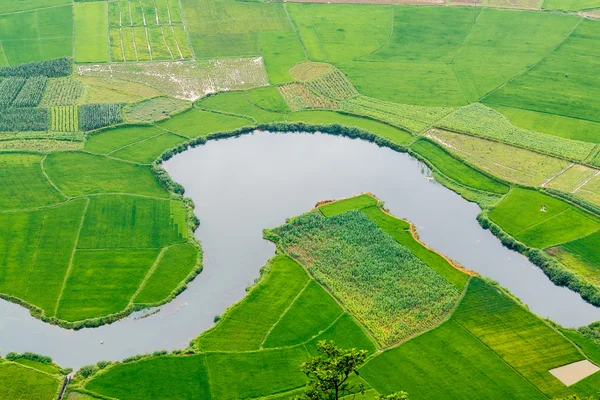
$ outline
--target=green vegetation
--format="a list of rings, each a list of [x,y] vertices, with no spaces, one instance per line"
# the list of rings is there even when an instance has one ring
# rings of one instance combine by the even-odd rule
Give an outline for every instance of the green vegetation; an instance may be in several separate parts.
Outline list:
[[[547,396],[554,397],[568,394],[568,389],[547,370],[584,359],[580,352],[567,340],[548,325],[493,287],[479,279],[474,279],[469,287],[467,295],[453,316],[456,321],[498,355],[526,379],[536,386]]]
[[[252,121],[245,118],[229,115],[205,111],[197,109],[194,109],[183,113],[174,118],[161,123],[158,126],[173,132],[189,138],[193,138],[201,136],[205,136],[217,132],[234,130],[246,126],[253,125]]]
[[[162,134],[163,130],[153,126],[123,126],[125,127],[111,128],[100,131],[89,137],[85,144],[85,150],[93,153],[102,154],[107,154],[133,144]]]
[[[273,240],[283,249],[306,266],[315,279],[329,289],[339,301],[363,323],[381,344],[389,345],[439,324],[451,310],[459,295],[455,288],[387,234],[361,212],[352,211],[325,218],[319,213],[311,213],[295,218],[287,224],[272,230]],[[345,265],[352,265],[352,268],[341,268]]]
[[[42,105],[47,106],[60,106],[75,105],[76,103],[83,94],[83,84],[79,80],[69,77],[65,78],[52,79],[48,81],[42,101]]]
[[[378,200],[372,196],[368,194],[363,194],[348,199],[335,201],[321,206],[319,207],[319,211],[326,217],[330,217],[350,211],[357,210],[378,205]]]
[[[59,378],[16,363],[0,360],[0,398],[7,399],[38,400],[52,400],[56,398],[59,388],[60,382]]]
[[[266,123],[285,119],[285,114],[279,114],[267,111],[252,104],[247,95],[243,92],[228,92],[209,97],[199,102],[198,105],[203,108],[210,110],[219,111],[248,117],[257,123]]]
[[[3,210],[29,208],[33,208],[48,205],[55,204],[63,200],[63,196],[53,188],[51,184],[44,175],[41,166],[42,156],[34,154],[24,154],[14,153],[0,155],[0,185],[3,189],[3,194],[0,198],[0,209]]]
[[[50,123],[49,110],[45,108],[12,108],[5,110],[0,110],[0,132],[16,132],[47,131]]]
[[[277,32],[273,33],[259,33],[259,39],[269,80],[273,84],[279,84],[289,82],[293,80],[289,72],[290,68],[296,64],[306,60],[306,56],[297,34],[294,32]]]
[[[268,111],[277,112],[288,112],[289,108],[277,89],[274,87],[266,87],[253,89],[246,92],[249,102],[258,107]]]
[[[508,186],[475,170],[452,156],[438,146],[427,140],[420,139],[411,146],[411,149],[429,161],[436,169],[449,178],[463,185],[480,190],[498,194],[506,194],[509,190]]]
[[[191,107],[190,103],[186,101],[165,97],[159,97],[145,100],[135,104],[126,106],[124,109],[125,120],[129,122],[138,123],[149,123],[169,118],[174,115],[182,112]]]
[[[78,131],[79,122],[78,108],[74,106],[56,106],[51,108],[51,121],[50,130],[57,132],[74,132]]]
[[[143,164],[149,164],[167,149],[173,148],[186,141],[187,139],[177,135],[168,132],[158,136],[156,136],[120,149],[112,153],[111,156],[117,158]]]
[[[600,0],[544,0],[543,5],[543,9],[569,10],[574,10],[576,11],[596,8],[600,8]]]
[[[78,196],[101,193],[126,193],[164,198],[168,197],[166,190],[152,173],[149,167],[137,165],[104,157],[81,152],[66,152],[64,153],[51,153],[47,158],[44,164],[44,168],[50,180],[64,193],[68,196]],[[80,168],[83,164],[86,168]]]
[[[123,121],[122,108],[122,104],[86,104],[79,106],[79,129],[85,131],[97,129],[103,127],[117,124]]]
[[[592,215],[563,201],[536,191],[514,188],[489,214],[491,220],[502,227],[506,231],[520,241],[531,247],[544,248],[573,240],[587,235],[600,229],[600,221]]]
[[[106,17],[107,11],[107,3],[103,2],[85,2],[74,4],[73,15],[74,36],[75,36],[74,50],[75,61],[80,62],[98,62],[109,61],[108,25]]]
[[[28,79],[22,87],[20,91],[13,101],[12,106],[15,107],[34,107],[38,105],[41,101],[44,90],[48,79],[44,76],[36,76]]]

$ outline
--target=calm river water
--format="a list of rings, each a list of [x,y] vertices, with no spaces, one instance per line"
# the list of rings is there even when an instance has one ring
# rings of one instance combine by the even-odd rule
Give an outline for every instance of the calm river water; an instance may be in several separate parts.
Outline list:
[[[204,270],[189,286],[187,290],[157,313],[141,319],[131,317],[104,327],[72,331],[49,325],[31,317],[25,308],[0,300],[0,349],[4,355],[9,351],[32,351],[50,356],[61,365],[75,368],[102,360],[118,360],[135,354],[186,347],[190,340],[212,325],[213,317],[244,296],[245,290],[258,276],[259,270],[274,253],[274,245],[262,239],[262,229],[283,224],[286,218],[308,211],[320,200],[342,198],[369,191],[381,198],[393,214],[413,222],[424,242],[467,267],[495,280],[519,297],[536,313],[569,327],[584,325],[600,320],[600,309],[587,304],[575,293],[552,284],[542,272],[521,255],[507,249],[488,231],[482,229],[475,220],[480,208],[428,178],[428,169],[409,156],[362,141],[319,134],[279,134],[257,132],[239,138],[213,141],[179,155],[165,163],[165,167],[174,179],[186,188],[186,195],[194,200],[201,224],[196,234],[204,248]]]

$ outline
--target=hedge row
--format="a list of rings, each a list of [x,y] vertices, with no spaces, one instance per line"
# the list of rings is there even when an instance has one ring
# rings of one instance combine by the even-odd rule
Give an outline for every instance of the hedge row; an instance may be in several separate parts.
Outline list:
[[[73,64],[70,58],[63,57],[61,58],[45,61],[28,63],[15,66],[0,67],[0,77],[24,77],[26,78],[36,76],[44,76],[50,78],[68,76],[72,74],[73,68]]]
[[[586,282],[577,275],[564,269],[557,263],[555,259],[538,249],[531,248],[518,241],[508,234],[499,226],[492,222],[488,217],[486,212],[483,212],[478,215],[477,220],[483,228],[491,231],[495,236],[499,238],[504,246],[525,255],[531,262],[542,270],[555,285],[567,287],[580,294],[582,298],[591,304],[596,306],[600,306],[600,288]]]

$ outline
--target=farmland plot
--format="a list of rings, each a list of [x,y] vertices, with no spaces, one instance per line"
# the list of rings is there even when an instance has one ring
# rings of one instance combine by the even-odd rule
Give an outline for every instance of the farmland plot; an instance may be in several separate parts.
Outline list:
[[[74,5],[74,33],[75,37],[74,54],[76,62],[104,62],[109,61],[109,47],[107,15],[107,3],[103,2],[92,2],[90,3],[78,3]]]
[[[278,237],[277,244],[306,266],[313,276],[333,293],[335,297],[367,327],[380,344],[389,345],[440,323],[451,310],[459,295],[458,290],[383,231],[363,214],[356,210],[326,218],[316,213],[310,213],[296,218],[285,225],[274,229],[272,233]],[[402,281],[402,289],[396,286]]]
[[[75,106],[56,106],[51,108],[51,130],[58,132],[74,132],[78,131],[79,127],[78,108]]]
[[[333,101],[325,97],[319,95],[313,92],[303,84],[295,83],[285,85],[277,87],[281,95],[286,101],[290,109],[294,111],[309,109],[328,109],[332,110],[339,109],[339,106]]]
[[[60,381],[59,377],[44,373],[32,368],[28,368],[16,363],[0,360],[0,398],[10,399],[33,400],[51,400],[55,398],[59,389]]]
[[[84,89],[82,83],[77,79],[69,77],[63,78],[52,79],[48,81],[41,103],[42,106],[58,106],[75,105],[82,95]]]
[[[173,97],[181,99],[194,101],[208,94],[227,90],[246,89],[268,85],[265,69],[261,58],[247,59],[213,60],[206,62],[164,62],[129,64],[121,64],[78,66],[78,73],[83,76],[103,78],[115,78],[147,85]]]

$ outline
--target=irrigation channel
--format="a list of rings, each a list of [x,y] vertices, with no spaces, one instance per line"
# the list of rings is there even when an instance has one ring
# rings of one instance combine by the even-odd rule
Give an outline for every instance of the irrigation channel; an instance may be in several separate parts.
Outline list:
[[[409,156],[364,141],[320,134],[254,132],[250,135],[211,142],[176,156],[164,165],[174,179],[186,188],[186,195],[194,200],[201,224],[196,234],[204,248],[204,270],[181,295],[155,313],[144,318],[133,316],[104,327],[77,331],[67,330],[33,319],[25,308],[4,301],[0,302],[0,344],[3,354],[9,351],[32,351],[51,356],[59,364],[75,368],[102,360],[119,360],[135,354],[186,347],[190,340],[212,325],[214,316],[220,314],[230,305],[244,296],[245,290],[259,274],[259,270],[274,253],[274,245],[262,239],[262,230],[282,224],[286,218],[308,211],[318,200],[344,198],[369,190],[381,198],[393,214],[413,222],[425,243],[469,268],[495,280],[509,289],[540,316],[547,317],[567,327],[581,326],[600,320],[600,310],[583,301],[577,294],[550,282],[544,274],[523,256],[507,249],[488,231],[481,228],[476,220],[479,208],[430,178],[430,171],[421,163]]]

